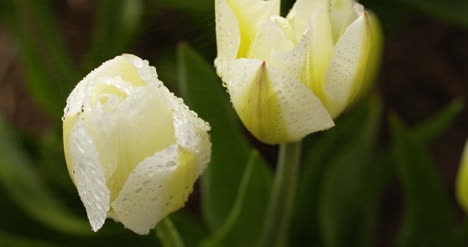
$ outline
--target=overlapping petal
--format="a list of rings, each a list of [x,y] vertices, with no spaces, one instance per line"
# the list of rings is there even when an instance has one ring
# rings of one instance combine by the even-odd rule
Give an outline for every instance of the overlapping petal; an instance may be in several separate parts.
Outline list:
[[[298,141],[306,135],[313,132],[330,128],[334,125],[333,121],[321,102],[305,85],[295,78],[277,69],[258,59],[236,59],[218,65],[218,69],[223,72],[223,80],[225,83],[236,111],[248,130],[258,138],[266,143],[274,144],[286,141]]]

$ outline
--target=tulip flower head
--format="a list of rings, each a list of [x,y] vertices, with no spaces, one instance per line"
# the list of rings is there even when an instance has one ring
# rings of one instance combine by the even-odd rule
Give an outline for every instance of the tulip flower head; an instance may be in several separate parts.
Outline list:
[[[465,211],[466,212],[468,213],[468,139],[465,144],[464,150],[462,156],[457,178],[456,190],[457,198],[459,202]]]
[[[362,92],[376,67],[378,42],[377,32],[372,32],[377,25],[361,5],[351,0],[298,0],[285,19],[280,16],[280,0],[216,0],[216,31],[218,56],[215,61],[217,72],[227,88],[235,109],[243,123],[252,134],[265,143],[275,144],[298,141],[308,134],[333,127],[335,118],[341,114]]]
[[[132,55],[122,55],[104,63],[79,82],[68,98],[63,119],[64,147],[68,170],[86,210],[92,229],[96,231],[101,228],[107,217],[122,222],[124,226],[139,234],[146,234],[164,217],[183,206],[192,190],[194,183],[206,167],[210,159],[211,147],[208,132],[210,126],[184,105],[183,101],[175,96],[158,80],[155,68],[149,66],[148,62]]]

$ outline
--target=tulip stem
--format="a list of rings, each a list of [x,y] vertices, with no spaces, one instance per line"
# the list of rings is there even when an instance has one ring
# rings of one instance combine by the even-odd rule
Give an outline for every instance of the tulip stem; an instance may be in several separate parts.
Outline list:
[[[158,237],[163,247],[184,247],[184,244],[179,234],[179,233],[172,222],[169,217],[165,217],[161,222],[159,222],[155,230]]]
[[[295,197],[297,183],[298,171],[300,163],[301,147],[301,142],[294,143],[282,144],[280,146],[278,162],[276,170],[275,178],[269,206],[266,216],[266,222],[264,228],[263,237],[260,246],[267,247],[276,247],[285,246],[287,239],[291,214],[293,208]]]

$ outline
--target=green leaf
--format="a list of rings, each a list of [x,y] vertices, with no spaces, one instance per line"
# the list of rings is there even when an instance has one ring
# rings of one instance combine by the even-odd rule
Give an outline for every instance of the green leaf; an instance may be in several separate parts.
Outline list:
[[[125,52],[129,45],[137,36],[142,19],[144,8],[142,0],[102,0],[96,1],[97,5],[95,15],[91,47],[87,55],[86,64],[86,71],[90,71],[104,62],[112,58]]]
[[[401,2],[409,5],[436,18],[438,18],[447,22],[465,27],[468,27],[468,15],[465,13],[468,13],[468,1],[464,0],[408,0],[400,0]]]
[[[360,115],[360,124],[353,129],[354,135],[348,144],[334,151],[332,160],[326,164],[321,164],[328,167],[324,174],[318,203],[318,213],[323,246],[333,247],[344,246],[370,246],[373,239],[378,201],[378,195],[382,188],[380,182],[384,174],[382,164],[376,162],[376,144],[381,108],[380,103],[372,102],[355,115]]]
[[[39,247],[57,247],[60,245],[57,245],[43,241],[29,239],[25,237],[21,236],[18,236],[0,232],[0,246],[17,247],[32,247],[30,246]]]
[[[203,215],[210,229],[214,230],[222,226],[234,204],[238,189],[249,154],[249,146],[241,131],[241,127],[230,102],[228,96],[212,66],[187,45],[183,44],[178,47],[178,64],[179,86],[181,94],[189,107],[200,115],[200,117],[209,122],[212,128],[210,133],[213,146],[211,163],[202,179],[202,207]]]
[[[376,137],[380,115],[380,103],[374,100],[365,103],[346,113],[336,121],[336,127],[324,133],[313,135],[305,140],[304,144],[303,161],[304,166],[298,190],[298,196],[291,235],[291,246],[340,246],[346,244],[346,246],[367,246],[372,239],[372,227],[375,222],[375,212],[378,200],[377,195],[387,180],[383,180],[384,162],[376,161],[376,151],[373,147]]]
[[[421,141],[416,138],[414,133],[406,127],[393,115],[390,122],[392,132],[394,161],[397,169],[398,176],[401,181],[403,190],[405,194],[405,205],[402,223],[402,227],[398,235],[397,246],[402,247],[413,247],[422,246],[426,247],[437,246],[462,246],[457,236],[454,209],[450,202],[448,194],[444,189],[434,168],[430,158]]]
[[[159,222],[155,229],[158,237],[163,247],[183,247],[185,246],[181,237],[178,231],[177,230],[169,217],[165,217],[161,222]]]
[[[39,176],[33,170],[32,162],[27,157],[25,153],[21,150],[6,124],[0,118],[0,183],[5,189],[16,203],[28,214],[36,220],[49,227],[57,231],[77,235],[86,235],[91,233],[88,222],[75,216],[54,197]]]
[[[444,131],[449,128],[459,115],[463,109],[463,103],[460,99],[455,99],[441,111],[427,120],[413,128],[414,136],[420,140],[424,143],[428,143],[434,139],[442,135]]]
[[[255,246],[260,239],[264,221],[263,221],[270,197],[269,198],[273,180],[271,172],[263,160],[256,151],[252,151],[252,153],[240,185],[239,191],[234,205],[225,224],[201,245],[204,247],[227,247],[250,246]]]
[[[63,142],[61,135],[62,129],[57,129],[53,130],[49,130],[36,139],[37,144],[31,147],[38,152],[36,156],[37,163],[39,166],[40,172],[44,180],[47,180],[51,186],[56,186],[68,192],[76,193],[75,187],[69,175],[64,157]]]
[[[36,101],[52,116],[58,121],[61,117],[67,96],[77,81],[77,73],[69,55],[68,55],[55,18],[52,14],[51,6],[49,1],[19,0],[14,2],[14,10],[8,22],[14,31],[18,42],[19,52],[27,77],[27,83],[28,89]]]
[[[204,225],[199,221],[199,219],[193,216],[184,210],[182,210],[175,213],[170,216],[173,223],[183,239],[185,246],[199,246],[202,240],[208,235],[208,231]]]

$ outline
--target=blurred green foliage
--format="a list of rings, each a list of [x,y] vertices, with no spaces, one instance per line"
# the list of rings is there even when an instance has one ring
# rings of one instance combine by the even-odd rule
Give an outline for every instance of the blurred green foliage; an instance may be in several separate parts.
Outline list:
[[[393,160],[396,166],[398,176],[402,183],[406,204],[403,225],[400,231],[397,241],[397,246],[405,247],[414,246],[466,246],[456,238],[454,209],[449,200],[447,194],[438,180],[437,175],[433,167],[429,156],[425,150],[422,142],[414,137],[413,133],[407,128],[394,116],[391,119],[392,136],[394,142],[392,151],[394,156]]]
[[[34,100],[50,117],[53,123],[49,130],[33,138],[23,138],[20,130],[14,128],[8,119],[0,118],[0,186],[2,218],[0,222],[0,246],[139,246],[202,246],[206,247],[253,246],[259,239],[272,184],[272,169],[246,135],[212,66],[212,60],[215,52],[213,0],[188,1],[180,0],[104,0],[94,2],[91,36],[82,38],[89,45],[84,53],[72,58],[56,10],[56,2],[44,0],[0,1],[0,19],[9,29],[16,39],[16,44],[26,76],[26,86]],[[212,161],[201,182],[200,209],[183,209],[162,222],[156,229],[156,233],[145,236],[137,236],[109,220],[99,233],[91,233],[82,205],[66,171],[60,134],[60,119],[67,95],[78,81],[93,68],[106,60],[122,53],[144,53],[147,33],[159,39],[181,33],[185,35],[160,45],[156,56],[143,58],[157,61],[160,78],[179,93],[190,107],[211,124],[211,136],[213,144]],[[378,95],[372,95],[339,118],[334,129],[309,136],[304,140],[301,172],[290,235],[290,246],[360,247],[376,246],[380,211],[379,205],[383,191],[391,182],[400,181],[405,198],[401,223],[393,246],[466,246],[466,225],[456,220],[455,208],[435,171],[426,145],[443,134],[463,109],[463,104],[456,100],[432,118],[410,128],[394,115],[390,117],[390,139],[388,147],[380,145],[380,136],[387,119]],[[379,16],[387,34],[394,32],[413,14],[423,13],[438,20],[468,28],[468,2],[463,0],[401,0],[395,1],[367,0],[362,2]],[[161,18],[163,12],[169,12],[188,21],[190,25],[182,28],[196,35],[188,35]],[[294,0],[284,0],[281,7],[284,14],[292,5]]]

